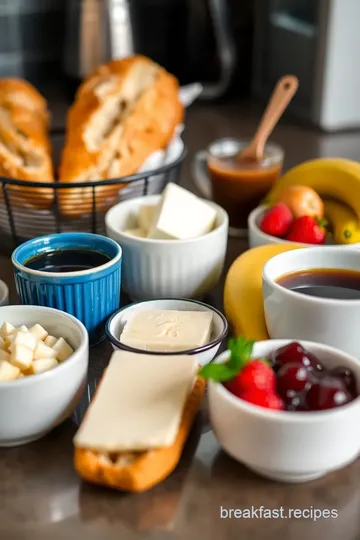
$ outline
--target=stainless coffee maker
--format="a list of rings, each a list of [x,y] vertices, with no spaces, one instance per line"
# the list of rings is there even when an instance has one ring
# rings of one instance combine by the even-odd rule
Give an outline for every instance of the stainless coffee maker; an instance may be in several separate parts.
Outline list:
[[[149,56],[177,76],[182,84],[195,81],[203,83],[203,98],[213,99],[221,96],[227,91],[236,65],[234,38],[229,15],[229,0],[67,0],[65,46],[65,73],[78,80],[82,79],[100,64],[114,58],[120,58],[139,53]],[[204,50],[207,56],[207,63],[211,71],[216,65],[216,74],[210,82],[204,75]],[[212,39],[208,41],[211,33]]]
[[[128,0],[68,0],[66,14],[65,56],[64,61],[66,74],[77,79],[81,79],[85,77],[99,65],[113,58],[120,58],[134,54],[133,39]]]

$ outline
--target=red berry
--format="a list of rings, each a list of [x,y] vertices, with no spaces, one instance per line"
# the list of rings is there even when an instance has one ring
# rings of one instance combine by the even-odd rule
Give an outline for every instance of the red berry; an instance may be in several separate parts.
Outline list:
[[[224,383],[225,386],[230,392],[239,397],[244,391],[255,389],[269,391],[274,391],[276,384],[276,379],[275,374],[271,367],[261,359],[254,359],[244,366],[244,368],[232,379]]]
[[[242,390],[239,374],[227,381],[223,383],[223,384],[227,390],[237,397],[240,397]]]
[[[282,366],[277,373],[277,391],[283,398],[289,397],[293,398],[295,393],[304,391],[306,387],[308,387],[311,382],[311,373],[302,363],[289,363]]]
[[[319,361],[315,355],[307,351],[302,347],[300,343],[296,342],[292,342],[274,351],[271,355],[271,361],[273,365],[274,370],[277,372],[281,366],[290,363],[296,363],[303,364],[305,367],[310,368],[315,371],[321,371],[323,368]]]
[[[284,403],[280,397],[274,392],[269,392],[262,390],[249,390],[241,395],[241,399],[250,403],[263,407],[271,409],[280,410],[284,410]]]
[[[342,382],[334,377],[329,376],[325,376],[316,383],[311,386],[305,397],[305,405],[309,410],[314,411],[324,410],[336,408],[350,402],[352,398],[349,392],[345,388]]]
[[[239,375],[241,386],[243,391],[254,388],[261,390],[274,391],[276,384],[276,379],[275,374],[271,367],[265,361],[258,359],[253,359],[242,369]]]
[[[293,221],[288,232],[286,236],[286,240],[303,243],[314,244],[322,244],[325,242],[326,234],[325,230],[314,217],[310,216],[303,216]]]
[[[324,368],[316,356],[316,355],[308,351],[305,351],[305,355],[303,359],[303,363],[312,371],[316,373],[323,372]]]
[[[353,397],[357,397],[358,394],[356,378],[353,372],[349,369],[340,365],[339,367],[333,368],[329,373],[334,377],[340,379],[343,383],[345,387],[350,393]]]
[[[264,216],[260,224],[260,229],[265,233],[274,236],[279,237],[283,237],[287,232],[293,220],[292,214],[290,210],[286,205],[282,203],[278,203],[271,208]]]

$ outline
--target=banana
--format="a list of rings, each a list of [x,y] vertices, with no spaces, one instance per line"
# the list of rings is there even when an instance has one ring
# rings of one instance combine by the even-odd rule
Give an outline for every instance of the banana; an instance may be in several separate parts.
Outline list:
[[[352,244],[360,242],[360,231],[359,220],[350,207],[347,206],[335,200],[324,200],[325,216],[332,226],[334,239],[337,244]]]
[[[343,159],[321,158],[308,161],[293,168],[280,177],[268,195],[266,202],[273,204],[277,202],[283,189],[290,185],[302,185],[313,188],[320,196],[335,199],[342,202],[351,208],[360,221],[360,163],[354,161]]]
[[[266,326],[263,307],[262,286],[262,270],[265,263],[271,258],[277,254],[296,249],[301,249],[302,245],[286,244],[269,244],[250,249],[239,256],[233,263],[230,268],[226,277],[224,289],[224,306],[225,314],[232,329],[235,335],[258,341],[269,339]]]

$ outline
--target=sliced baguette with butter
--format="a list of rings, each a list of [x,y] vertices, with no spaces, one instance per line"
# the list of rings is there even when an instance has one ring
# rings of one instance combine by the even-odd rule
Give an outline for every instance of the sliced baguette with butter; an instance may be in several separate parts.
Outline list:
[[[175,468],[179,460],[204,393],[205,381],[196,375],[198,365],[195,358],[190,356],[149,356],[117,350],[113,355],[80,427],[74,438],[75,453],[74,458],[75,469],[84,480],[120,490],[136,492],[146,491],[166,478]]]
[[[60,166],[59,179],[63,182],[91,182],[101,180],[121,178],[130,175],[135,174],[153,152],[165,148],[174,134],[175,128],[183,120],[183,107],[179,98],[179,85],[177,79],[151,60],[143,56],[137,56],[111,61],[101,66],[83,82],[68,113],[65,145]],[[91,187],[59,191],[59,202],[63,215],[74,216],[89,213],[92,209],[93,193]],[[96,188],[97,210],[109,207],[119,191],[119,184]]]

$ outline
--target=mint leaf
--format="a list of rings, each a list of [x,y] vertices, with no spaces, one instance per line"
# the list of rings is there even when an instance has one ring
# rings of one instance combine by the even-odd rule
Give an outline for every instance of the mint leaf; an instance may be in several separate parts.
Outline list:
[[[206,379],[211,379],[218,382],[227,381],[233,378],[237,374],[239,370],[237,370],[228,366],[228,363],[218,364],[214,363],[210,363],[200,368],[199,375]]]
[[[236,376],[251,358],[254,342],[253,340],[247,340],[242,337],[230,339],[228,343],[228,348],[230,352],[230,357],[227,362],[220,364],[214,363],[212,362],[202,367],[198,374],[206,379],[211,379],[217,382],[227,381]]]
[[[248,362],[251,356],[253,348],[254,342],[253,340],[246,340],[243,336],[238,338],[228,340],[228,348],[231,354],[229,362],[231,366],[238,367],[238,371]]]

